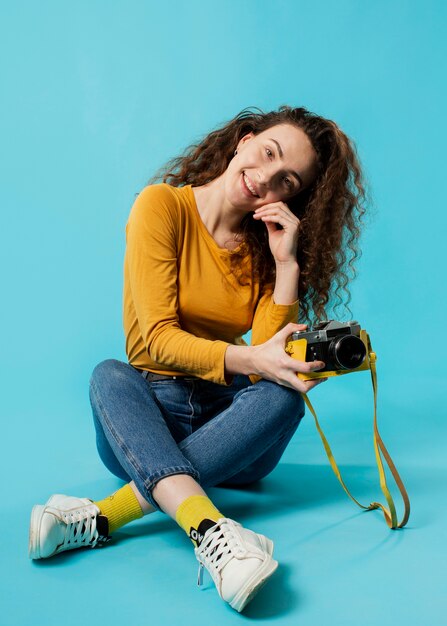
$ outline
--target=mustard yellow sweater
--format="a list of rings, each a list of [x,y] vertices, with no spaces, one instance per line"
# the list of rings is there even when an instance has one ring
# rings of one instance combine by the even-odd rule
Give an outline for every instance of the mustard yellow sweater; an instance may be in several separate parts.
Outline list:
[[[148,186],[140,193],[133,206],[126,227],[126,248],[124,269],[123,319],[128,360],[136,367],[160,374],[180,375],[192,375],[224,385],[230,385],[233,377],[224,373],[224,356],[228,344],[247,345],[241,337],[251,329],[251,344],[256,345],[266,341],[289,322],[298,320],[298,300],[289,306],[274,303],[271,288],[260,294],[258,282],[254,281],[242,287],[230,270],[230,251],[220,248],[207,230],[199,214],[191,186],[176,187],[163,183]],[[248,252],[244,260],[251,269],[251,259]],[[252,383],[257,382],[261,377],[251,375]]]

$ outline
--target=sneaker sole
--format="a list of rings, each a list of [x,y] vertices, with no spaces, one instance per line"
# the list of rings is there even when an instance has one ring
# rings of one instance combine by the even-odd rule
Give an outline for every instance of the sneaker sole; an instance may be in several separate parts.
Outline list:
[[[270,557],[263,564],[246,583],[244,587],[240,590],[233,600],[230,602],[230,606],[240,613],[254,597],[263,586],[278,567],[278,562]],[[273,542],[271,542],[273,549]]]
[[[28,550],[29,558],[35,560],[41,558],[40,553],[40,543],[39,539],[40,535],[40,525],[43,517],[45,506],[43,505],[35,505],[32,510],[31,515],[29,534],[29,548]]]

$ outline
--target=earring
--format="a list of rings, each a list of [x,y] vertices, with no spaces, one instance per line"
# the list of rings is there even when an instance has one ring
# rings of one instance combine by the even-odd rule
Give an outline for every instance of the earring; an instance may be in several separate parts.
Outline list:
[[[234,154],[235,155],[237,155],[237,149],[235,149]]]

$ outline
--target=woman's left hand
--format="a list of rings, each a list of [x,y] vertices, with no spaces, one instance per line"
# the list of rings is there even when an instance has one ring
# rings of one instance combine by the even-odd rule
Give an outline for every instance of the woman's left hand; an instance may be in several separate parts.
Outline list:
[[[255,210],[253,215],[254,219],[264,221],[268,231],[270,249],[274,258],[276,263],[296,262],[297,258],[298,236],[300,221],[291,211],[288,206],[283,202],[280,201],[267,204]],[[280,224],[283,229],[278,229],[274,224]]]

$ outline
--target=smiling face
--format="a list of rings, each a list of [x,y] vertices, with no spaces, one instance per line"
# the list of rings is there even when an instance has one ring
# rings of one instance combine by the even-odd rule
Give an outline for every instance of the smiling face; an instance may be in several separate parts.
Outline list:
[[[266,204],[277,201],[286,202],[312,183],[316,170],[316,154],[306,134],[302,129],[290,124],[279,124],[257,134],[249,133],[240,140],[237,147],[237,153],[231,161],[225,173],[225,187],[227,198],[233,206],[255,209]]]

